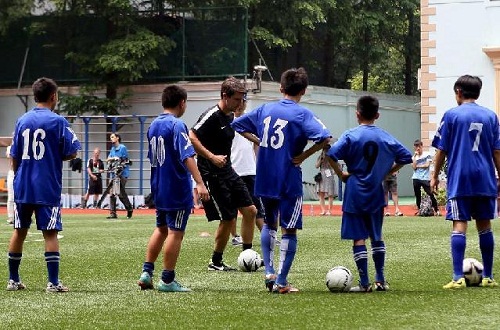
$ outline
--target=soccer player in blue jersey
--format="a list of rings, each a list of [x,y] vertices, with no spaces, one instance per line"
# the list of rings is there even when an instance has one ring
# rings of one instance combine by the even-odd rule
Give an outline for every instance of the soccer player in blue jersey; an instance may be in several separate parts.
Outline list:
[[[477,104],[482,86],[481,78],[475,76],[463,75],[456,81],[453,88],[458,106],[445,112],[431,145],[437,149],[435,157],[435,170],[431,178],[431,186],[436,192],[439,184],[439,173],[446,157],[448,163],[446,219],[453,222],[450,242],[453,271],[453,280],[442,287],[446,289],[458,289],[466,287],[462,266],[466,247],[466,234],[469,220],[475,219],[479,237],[479,245],[484,266],[483,279],[480,285],[484,287],[494,287],[498,285],[494,279],[492,271],[493,265],[494,239],[490,220],[495,218],[496,212],[497,184],[495,169],[500,174],[500,151],[499,120],[494,112]]]
[[[128,150],[125,145],[121,143],[121,136],[117,133],[113,133],[109,136],[112,144],[107,161],[113,161],[118,160],[123,162],[129,159]],[[123,172],[119,174],[120,180],[120,188],[118,196],[120,200],[126,208],[127,212],[127,219],[131,218],[133,214],[133,208],[126,192],[125,188],[128,178],[130,174],[130,169],[128,164],[124,164]],[[117,219],[116,206],[116,195],[111,193],[110,198],[110,215],[106,218],[111,219]]]
[[[45,243],[45,260],[47,264],[48,276],[47,292],[65,292],[69,289],[59,281],[59,267],[60,261],[59,244],[57,234],[62,230],[61,211],[60,206],[62,187],[62,173],[63,161],[75,158],[80,147],[80,143],[66,119],[53,112],[58,102],[57,84],[51,79],[47,78],[39,78],[32,85],[36,106],[17,120],[10,154],[12,159],[15,176],[14,180],[15,202],[14,231],[10,240],[8,253],[9,279],[6,290],[14,291],[26,288],[20,279],[19,270],[22,257],[23,245],[32,221],[31,216],[35,215],[37,229],[42,231]]]
[[[256,174],[255,195],[261,198],[264,206],[265,222],[261,232],[261,246],[265,268],[265,284],[269,291],[277,293],[286,293],[299,291],[288,283],[287,278],[296,253],[297,243],[297,230],[302,228],[302,202],[303,190],[300,163],[327,144],[331,137],[330,133],[317,117],[309,110],[298,104],[305,92],[308,85],[307,73],[303,68],[286,70],[281,76],[280,89],[285,97],[279,101],[265,104],[235,120],[232,125],[235,130],[259,145]],[[277,277],[274,262],[274,249],[278,225],[282,227],[282,238],[280,246],[280,257]],[[316,144],[304,151],[309,139]],[[278,224],[278,213],[280,221]]]
[[[360,276],[359,285],[351,288],[351,292],[373,292],[368,272],[368,254],[365,240],[370,237],[373,262],[375,267],[375,291],[386,291],[388,287],[384,273],[385,258],[386,250],[382,235],[384,208],[386,204],[383,186],[383,181],[388,174],[396,173],[401,167],[412,162],[412,153],[391,135],[374,124],[379,117],[379,101],[373,96],[363,96],[358,100],[356,113],[359,125],[355,128],[347,130],[331,148],[327,153],[330,162],[336,173],[345,183],[345,189],[342,210],[341,238],[353,240],[353,256]],[[337,162],[343,159],[347,167],[347,171],[343,171]]]
[[[211,197],[210,201],[202,201],[208,221],[220,220],[215,236],[214,248],[211,261],[208,266],[209,271],[232,271],[236,269],[223,262],[223,254],[239,210],[242,215],[241,231],[242,245],[243,250],[252,248],[255,218],[257,211],[250,194],[244,182],[233,169],[231,162],[231,148],[235,133],[231,126],[234,116],[233,112],[242,105],[246,91],[244,84],[232,76],[222,82],[220,99],[218,103],[204,112],[190,131],[190,137],[197,154],[197,166],[208,189]]]
[[[201,199],[206,200],[209,196],[196,165],[194,149],[190,141],[187,127],[183,121],[179,119],[186,111],[187,94],[184,88],[176,85],[169,85],[162,92],[162,104],[164,111],[151,123],[147,135],[149,147],[148,155],[151,165],[151,191],[154,197],[156,208],[156,227],[149,241],[142,273],[138,283],[141,289],[153,289],[152,279],[155,261],[164,245],[163,270],[157,288],[161,292],[187,292],[192,291],[175,280],[175,269],[187,223],[193,205],[191,175],[195,182]]]

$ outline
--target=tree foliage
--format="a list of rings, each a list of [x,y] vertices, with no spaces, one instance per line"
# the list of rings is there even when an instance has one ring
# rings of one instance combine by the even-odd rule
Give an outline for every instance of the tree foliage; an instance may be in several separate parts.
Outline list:
[[[174,41],[158,31],[166,28],[160,19],[157,24],[145,23],[144,17],[157,18],[165,17],[167,11],[183,8],[241,6],[248,10],[248,21],[251,43],[249,47],[249,70],[263,58],[272,72],[279,73],[292,66],[304,66],[309,72],[311,83],[340,88],[350,88],[379,92],[416,94],[416,75],[419,64],[419,0],[173,0],[169,1],[149,0],[0,0],[0,36],[7,34],[12,23],[36,11],[53,18],[50,25],[37,22],[26,28],[27,36],[44,34],[57,35],[60,41],[60,50],[81,75],[91,79],[82,90],[81,100],[70,96],[62,99],[66,111],[73,113],[84,112],[116,114],[123,110],[127,94],[118,96],[118,87],[142,80],[145,74],[158,69],[158,59],[163,58],[176,46]],[[203,61],[231,61],[242,54],[231,54],[227,48],[222,47],[203,57]],[[85,29],[102,28],[105,32],[96,41]],[[100,100],[96,92],[101,87],[105,88],[106,101]],[[196,15],[207,15],[207,12],[193,12],[193,19],[197,19]],[[82,24],[68,24],[75,19],[82,19]]]

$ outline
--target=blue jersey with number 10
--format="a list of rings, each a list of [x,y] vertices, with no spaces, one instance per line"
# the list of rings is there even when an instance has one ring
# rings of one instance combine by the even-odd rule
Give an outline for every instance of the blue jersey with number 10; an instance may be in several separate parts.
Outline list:
[[[309,110],[288,99],[283,99],[278,102],[268,103],[234,120],[231,126],[238,132],[249,132],[257,136],[261,140],[257,157],[255,196],[273,198],[302,196],[303,192],[302,185],[302,172],[300,166],[293,165],[292,159],[302,153],[309,140],[318,143],[331,136],[329,132],[317,117]]]
[[[494,112],[475,103],[465,103],[445,112],[439,127],[432,142],[432,146],[445,152],[448,160],[447,185],[447,192],[448,198],[474,196],[497,197],[497,186],[493,156],[494,150],[500,150],[499,131],[499,120]]]
[[[151,123],[147,135],[149,146],[148,151],[148,155],[151,165],[151,176],[150,181],[152,194],[154,198],[156,209],[166,211],[183,210],[193,208],[193,203],[191,177],[189,171],[183,162],[189,157],[193,157],[195,152],[188,135],[188,129],[184,122],[172,115],[163,113]]]
[[[386,131],[374,125],[361,125],[343,133],[339,139],[330,149],[327,153],[328,156],[337,161],[343,159],[347,167],[347,172],[351,174],[347,180],[345,190],[342,208],[344,212],[360,214],[377,212],[385,205],[385,201],[383,187],[383,181],[386,176],[392,167],[394,163],[401,164],[408,164],[412,162],[412,153],[406,148],[396,139]]]

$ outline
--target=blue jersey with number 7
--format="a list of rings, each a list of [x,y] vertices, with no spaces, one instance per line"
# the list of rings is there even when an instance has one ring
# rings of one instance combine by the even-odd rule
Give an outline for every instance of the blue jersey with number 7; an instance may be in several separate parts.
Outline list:
[[[386,131],[374,125],[361,125],[343,133],[339,139],[330,149],[326,154],[336,161],[343,160],[347,167],[347,171],[351,174],[346,183],[342,208],[344,212],[355,213],[373,213],[379,211],[385,205],[385,201],[383,187],[383,181],[390,170],[394,163],[401,164],[408,164],[412,162],[412,153],[406,148],[396,139]]]
[[[303,192],[302,183],[302,172],[300,166],[294,165],[292,161],[294,157],[300,155],[309,141],[318,143],[332,136],[324,125],[310,110],[289,99],[282,100],[265,104],[246,114],[234,120],[232,126],[236,132],[249,132],[257,136],[260,140],[259,150],[257,156],[255,196],[273,198],[302,196]]]

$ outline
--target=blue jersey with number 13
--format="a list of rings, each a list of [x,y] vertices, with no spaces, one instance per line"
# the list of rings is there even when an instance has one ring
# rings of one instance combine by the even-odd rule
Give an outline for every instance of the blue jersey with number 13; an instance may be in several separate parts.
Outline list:
[[[311,111],[288,99],[284,99],[277,102],[268,103],[234,120],[231,126],[238,132],[249,132],[257,136],[260,140],[257,162],[255,192],[256,196],[272,198],[303,196],[302,184],[302,174],[300,166],[293,165],[292,159],[302,153],[309,140],[318,143],[330,137],[330,133],[317,117]]]

